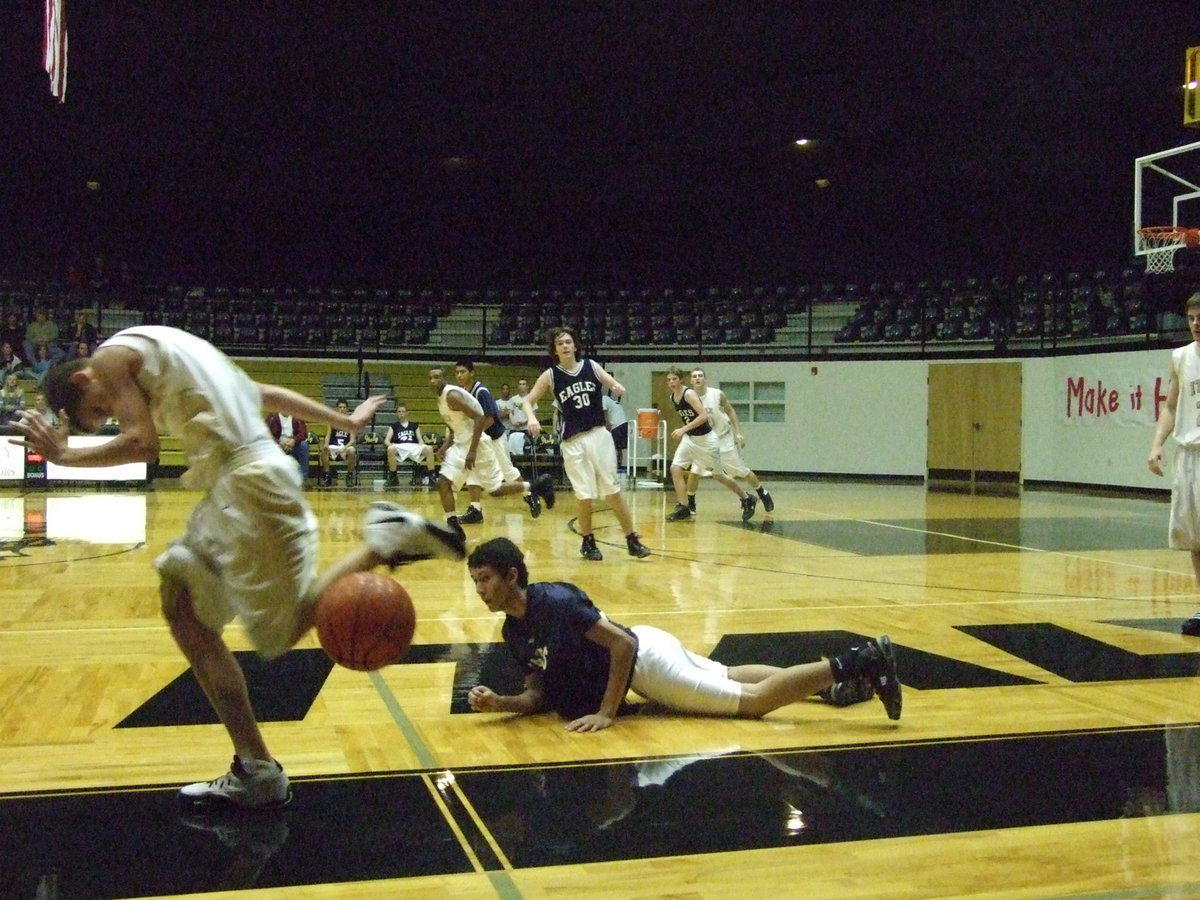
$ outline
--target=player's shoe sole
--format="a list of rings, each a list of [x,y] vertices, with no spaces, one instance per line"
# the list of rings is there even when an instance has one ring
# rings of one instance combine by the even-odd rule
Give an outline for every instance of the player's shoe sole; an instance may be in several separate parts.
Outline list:
[[[466,557],[465,537],[451,526],[433,522],[396,504],[385,501],[376,501],[370,505],[365,516],[364,539],[370,549],[378,555],[385,564],[393,567],[406,563],[436,558],[462,560]]]

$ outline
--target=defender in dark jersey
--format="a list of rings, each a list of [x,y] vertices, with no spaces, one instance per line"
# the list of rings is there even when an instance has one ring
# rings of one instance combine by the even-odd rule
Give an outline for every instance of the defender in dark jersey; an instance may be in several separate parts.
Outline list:
[[[529,433],[536,439],[542,429],[536,415],[536,401],[549,390],[558,407],[562,433],[561,451],[565,470],[577,499],[577,528],[582,537],[581,555],[587,560],[603,559],[595,540],[592,522],[592,502],[605,497],[616,515],[625,535],[628,554],[641,558],[650,554],[635,531],[630,513],[621,495],[617,477],[615,448],[606,426],[601,389],[606,387],[620,397],[626,389],[598,364],[589,359],[576,359],[580,341],[570,328],[563,326],[550,330],[550,352],[558,361],[557,365],[543,372],[523,400],[523,409],[528,418]]]
[[[902,696],[891,641],[884,635],[824,661],[781,667],[753,664],[730,667],[687,650],[676,637],[660,629],[643,625],[627,628],[609,620],[578,587],[567,583],[531,583],[522,552],[508,538],[495,538],[478,545],[468,557],[469,570],[479,596],[491,611],[506,613],[501,635],[525,673],[525,690],[517,695],[500,695],[480,684],[468,692],[468,703],[476,711],[530,714],[552,709],[567,719],[569,731],[590,732],[608,728],[622,709],[628,691],[683,713],[754,718],[838,685],[865,681],[883,703],[890,719],[901,718]]]

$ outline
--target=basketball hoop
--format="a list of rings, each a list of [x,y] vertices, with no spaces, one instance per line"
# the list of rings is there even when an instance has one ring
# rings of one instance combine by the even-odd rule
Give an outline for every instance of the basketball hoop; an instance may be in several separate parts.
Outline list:
[[[1139,251],[1146,255],[1146,273],[1151,274],[1161,274],[1174,272],[1173,258],[1176,250],[1183,246],[1186,228],[1179,226],[1152,226],[1140,228],[1137,233]]]

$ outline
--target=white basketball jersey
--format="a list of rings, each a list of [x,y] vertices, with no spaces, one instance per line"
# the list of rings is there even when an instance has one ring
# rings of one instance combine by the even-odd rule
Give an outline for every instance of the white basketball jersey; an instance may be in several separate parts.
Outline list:
[[[1179,390],[1173,435],[1177,443],[1182,446],[1200,446],[1200,344],[1194,342],[1172,351],[1172,367],[1179,386]]]
[[[456,385],[446,384],[438,398],[439,413],[453,434],[454,443],[464,446],[469,446],[474,430],[474,420],[463,412],[451,408],[446,400],[451,393],[456,393],[462,404],[470,408],[482,417],[483,413],[481,405],[468,391]]]
[[[261,391],[248,375],[213,345],[182,330],[161,326],[137,326],[117,332],[100,346],[123,346],[138,352],[143,361],[136,381],[146,394],[157,431],[178,438],[189,462],[189,487],[208,488],[219,469],[237,450],[257,443],[274,444],[263,417]]]
[[[718,389],[708,386],[704,394],[699,397],[708,415],[710,424],[718,439],[727,435],[731,429],[731,422],[722,409],[723,393]]]

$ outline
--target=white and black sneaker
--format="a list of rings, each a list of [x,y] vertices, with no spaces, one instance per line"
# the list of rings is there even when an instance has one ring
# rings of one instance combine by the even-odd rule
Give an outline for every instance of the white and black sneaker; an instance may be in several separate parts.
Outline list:
[[[292,792],[289,779],[279,763],[275,761],[252,760],[245,763],[235,755],[229,772],[211,781],[189,784],[181,789],[178,796],[181,803],[194,809],[219,807],[249,809],[277,809],[287,806],[292,801]]]
[[[465,540],[461,533],[450,526],[433,522],[396,504],[385,501],[376,501],[369,506],[365,518],[363,533],[368,547],[380,557],[384,564],[393,567],[407,563],[435,558],[462,560],[466,555]]]

